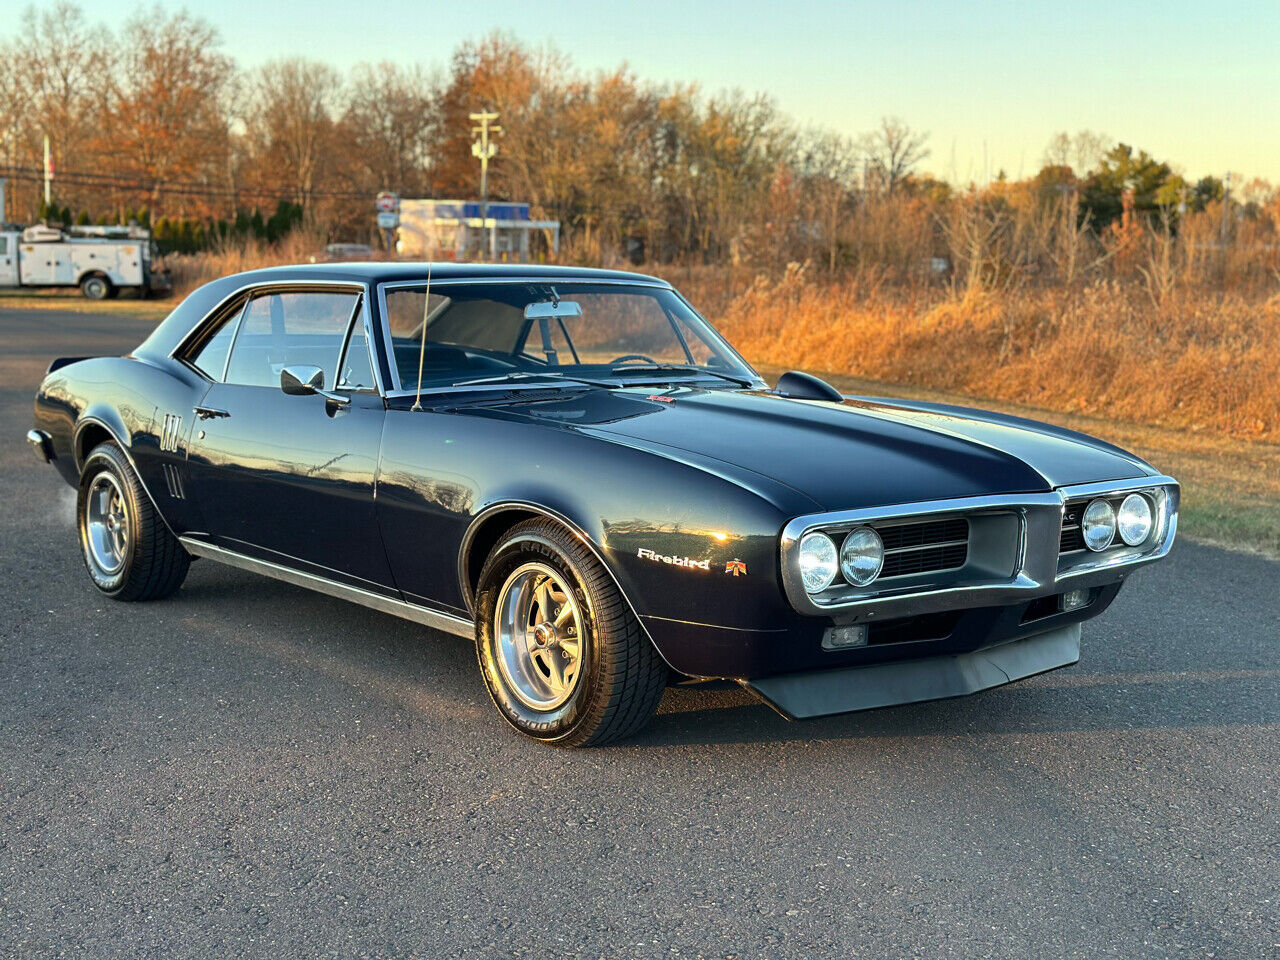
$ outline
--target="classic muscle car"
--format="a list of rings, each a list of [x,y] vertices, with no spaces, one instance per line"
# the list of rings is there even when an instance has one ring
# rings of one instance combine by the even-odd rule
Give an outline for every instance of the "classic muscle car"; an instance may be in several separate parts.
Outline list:
[[[32,447],[78,490],[78,540],[93,586],[121,601],[154,600],[177,592],[194,557],[218,560],[475,640],[481,675],[501,715],[520,732],[561,745],[598,744],[639,730],[672,680],[726,678],[740,682],[789,718],[808,717],[967,694],[1077,662],[1082,622],[1105,611],[1132,570],[1165,556],[1175,537],[1180,487],[1134,455],[1076,432],[1009,416],[931,403],[844,396],[813,376],[785,373],[772,389],[666,281],[631,273],[551,267],[362,263],[281,267],[221,278],[191,293],[129,356],[54,360],[36,398]]]

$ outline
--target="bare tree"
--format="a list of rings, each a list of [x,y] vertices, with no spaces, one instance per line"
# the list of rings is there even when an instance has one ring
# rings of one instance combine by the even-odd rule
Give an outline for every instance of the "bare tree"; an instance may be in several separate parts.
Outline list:
[[[86,135],[94,126],[95,87],[106,47],[103,29],[89,26],[80,7],[62,0],[41,12],[30,6],[22,16],[22,33],[2,52],[6,64],[4,121],[7,151],[14,162],[33,167],[42,164],[42,141],[45,134],[49,135],[56,165],[71,170],[86,164]]]
[[[861,158],[860,152],[853,142],[840,135],[820,130],[810,132],[804,137],[796,158],[797,171],[802,179],[803,194],[812,205],[815,222],[821,225],[820,237],[825,245],[829,270],[835,271],[843,216],[850,204],[851,194],[855,187]]]
[[[392,189],[404,193],[430,193],[429,185],[433,143],[436,129],[434,84],[419,66],[404,68],[388,62],[358,65],[353,72],[349,86],[350,94],[342,124],[346,149],[340,151],[340,158],[349,168],[352,179],[371,194],[382,189]]]
[[[264,182],[287,185],[297,203],[306,208],[311,207],[334,129],[334,118],[342,90],[342,80],[335,70],[325,64],[300,58],[272,61],[260,68],[256,75],[248,127],[257,172]]]
[[[1112,138],[1087,130],[1080,130],[1074,136],[1063,131],[1054,135],[1046,147],[1043,159],[1044,166],[1070,167],[1077,176],[1082,177],[1098,164],[1113,144]]]
[[[152,211],[159,214],[166,180],[201,181],[218,180],[227,156],[228,122],[224,97],[234,67],[229,58],[219,52],[216,31],[206,22],[183,12],[168,17],[158,9],[140,14],[127,24],[120,39],[116,62],[104,73],[109,77],[101,103],[104,122],[93,141],[100,153],[152,180]]]
[[[1064,131],[1056,134],[1052,137],[1045,149],[1042,159],[1042,167],[1071,167],[1073,154],[1071,138],[1069,134]]]
[[[928,134],[914,130],[901,119],[886,116],[878,129],[863,138],[869,171],[881,185],[885,193],[892,195],[898,186],[930,153],[926,146]]]

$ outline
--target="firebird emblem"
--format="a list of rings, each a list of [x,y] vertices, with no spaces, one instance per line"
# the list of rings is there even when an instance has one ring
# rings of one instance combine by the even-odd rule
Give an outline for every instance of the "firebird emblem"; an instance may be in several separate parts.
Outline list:
[[[725,572],[736,577],[747,574],[747,566],[745,562],[736,559],[727,562],[725,568]]]

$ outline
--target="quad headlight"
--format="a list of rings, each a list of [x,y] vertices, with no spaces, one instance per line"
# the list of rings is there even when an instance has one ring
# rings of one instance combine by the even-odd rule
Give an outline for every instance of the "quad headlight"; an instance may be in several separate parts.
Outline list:
[[[866,586],[878,576],[882,568],[884,559],[884,548],[881,538],[875,530],[870,527],[862,526],[854,529],[846,536],[840,551],[840,570],[847,581],[856,586]]]
[[[834,543],[828,535],[818,532],[812,532],[805,535],[800,542],[797,557],[800,574],[805,590],[810,594],[818,593],[830,586],[839,571],[839,557]]]
[[[1135,493],[1126,497],[1119,508],[1116,522],[1119,535],[1122,541],[1129,546],[1136,546],[1145,542],[1150,536],[1153,526],[1153,510],[1148,497]]]
[[[1116,511],[1106,499],[1095,499],[1088,504],[1082,517],[1081,530],[1085,544],[1091,550],[1096,552],[1104,550],[1112,544],[1116,533]]]

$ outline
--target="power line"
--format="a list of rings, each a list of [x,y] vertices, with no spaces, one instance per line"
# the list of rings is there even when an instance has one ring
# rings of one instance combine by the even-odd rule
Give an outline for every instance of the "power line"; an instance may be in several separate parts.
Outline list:
[[[167,180],[121,173],[104,174],[87,171],[62,171],[56,175],[55,183],[69,186],[115,190],[123,192],[148,193],[160,192],[169,195],[200,197],[215,199],[237,199],[246,197],[293,200],[297,191],[282,187],[240,185],[233,187],[186,180]],[[38,167],[8,166],[0,168],[0,174],[16,181],[44,183],[44,170]],[[311,197],[320,198],[361,200],[368,198],[368,191],[323,189],[310,191]]]

